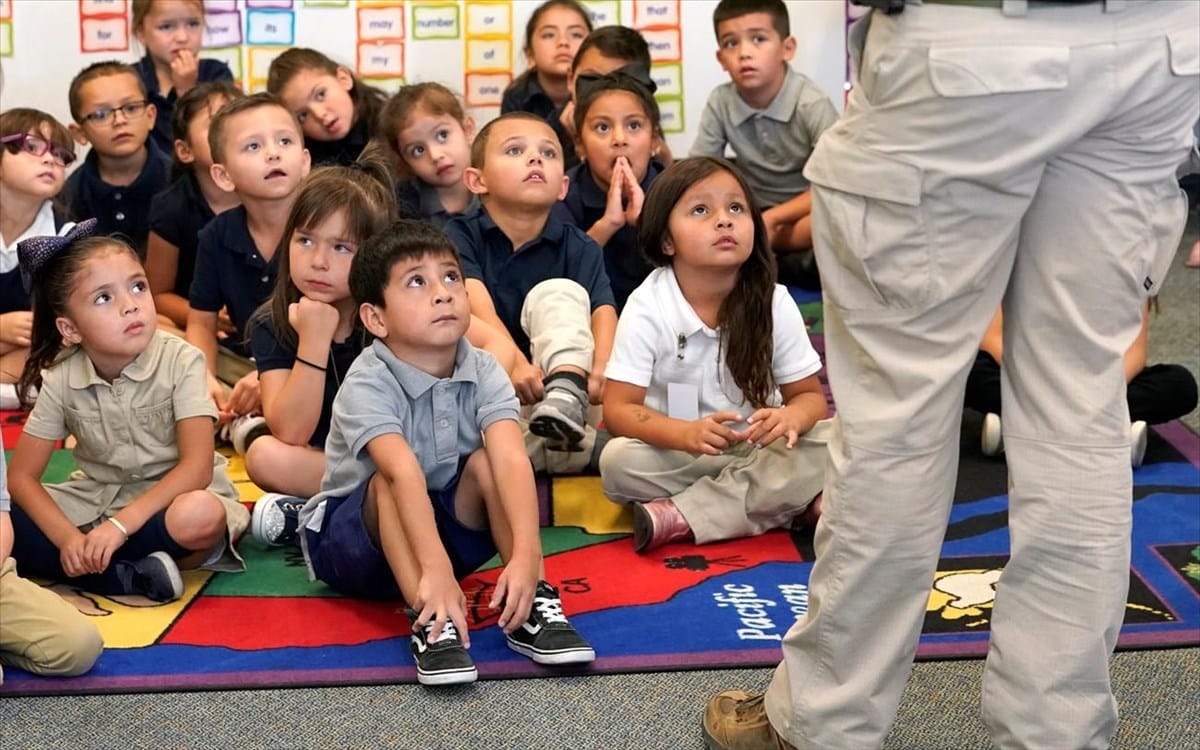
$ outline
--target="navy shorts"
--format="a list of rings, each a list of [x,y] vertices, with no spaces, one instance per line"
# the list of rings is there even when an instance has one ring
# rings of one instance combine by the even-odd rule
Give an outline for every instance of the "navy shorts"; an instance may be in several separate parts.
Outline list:
[[[310,561],[316,577],[340,592],[357,598],[380,599],[402,598],[399,587],[383,552],[376,547],[369,534],[363,516],[363,507],[371,478],[367,478],[346,498],[327,498],[321,531],[304,528]],[[492,558],[497,552],[490,530],[477,530],[465,527],[454,514],[454,501],[465,459],[454,478],[444,489],[429,492],[439,536],[451,562],[456,579],[461,579]]]

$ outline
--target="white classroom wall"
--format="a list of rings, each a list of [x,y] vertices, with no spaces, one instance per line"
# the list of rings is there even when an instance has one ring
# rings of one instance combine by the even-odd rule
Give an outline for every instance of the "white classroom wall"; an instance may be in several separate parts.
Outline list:
[[[403,42],[368,42],[361,50],[377,50],[384,63],[401,69],[405,82],[437,80],[460,92],[472,82],[481,87],[486,74],[468,76],[469,54],[499,61],[514,75],[524,69],[524,24],[541,0],[391,0],[208,0],[205,8],[226,25],[217,34],[239,36],[244,44],[203,54],[231,60],[244,85],[260,89],[270,59],[287,45],[250,45],[245,42],[269,40],[316,48],[354,69],[360,67],[360,18],[397,18]],[[0,107],[34,106],[68,122],[67,89],[73,74],[90,63],[105,59],[137,60],[143,53],[128,27],[127,0],[0,0],[0,68],[3,72]],[[728,79],[716,61],[711,15],[717,0],[583,0],[587,6],[610,15],[616,12],[622,24],[635,27],[640,19],[667,17],[678,31],[680,62],[674,70],[682,74],[681,89],[660,98],[664,109],[683,119],[666,128],[672,152],[685,155],[691,143],[710,89]],[[845,0],[786,0],[798,48],[792,66],[814,78],[841,110],[845,63]],[[456,18],[457,27],[442,26],[454,39],[415,39],[414,26],[418,18]],[[82,52],[84,34],[91,44],[128,45],[124,51]],[[482,124],[496,115],[499,107],[481,106],[469,108]],[[393,90],[402,79],[389,75],[379,84]],[[669,63],[665,71],[656,68],[655,77],[671,74]],[[656,38],[671,40],[670,29]]]

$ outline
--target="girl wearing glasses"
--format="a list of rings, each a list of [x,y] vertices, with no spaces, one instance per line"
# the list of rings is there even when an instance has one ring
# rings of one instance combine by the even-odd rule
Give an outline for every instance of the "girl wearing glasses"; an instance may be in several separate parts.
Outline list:
[[[64,186],[66,167],[75,160],[74,144],[68,130],[51,115],[35,109],[16,108],[0,113],[0,256],[0,411],[18,408],[17,392],[15,387],[29,352],[32,318],[29,295],[23,289],[17,264],[16,244],[27,237],[57,234],[66,214],[54,200]]]

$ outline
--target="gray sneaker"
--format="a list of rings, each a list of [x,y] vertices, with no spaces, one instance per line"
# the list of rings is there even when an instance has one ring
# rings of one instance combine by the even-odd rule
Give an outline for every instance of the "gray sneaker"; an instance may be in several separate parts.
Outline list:
[[[306,499],[277,493],[265,493],[256,503],[252,514],[251,531],[253,537],[270,546],[282,546],[299,544],[299,513],[306,503]]]
[[[560,379],[547,388],[543,399],[532,410],[529,421],[529,429],[531,433],[547,440],[547,448],[551,450],[566,451],[578,451],[586,433],[587,421],[587,395],[573,384]]]
[[[166,551],[159,551],[137,561],[123,561],[116,563],[116,573],[123,587],[122,594],[139,594],[154,601],[167,602],[178,600],[182,595],[184,588],[181,574],[173,558]]]

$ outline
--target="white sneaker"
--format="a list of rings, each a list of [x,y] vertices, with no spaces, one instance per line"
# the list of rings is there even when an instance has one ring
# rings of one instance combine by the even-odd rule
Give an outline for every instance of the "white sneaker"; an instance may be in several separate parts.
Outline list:
[[[244,456],[252,442],[259,437],[271,434],[264,416],[258,415],[245,415],[235,418],[229,425],[229,440],[238,454]]]
[[[1131,424],[1131,465],[1135,468],[1140,467],[1143,463],[1147,446],[1148,434],[1148,428],[1145,421],[1136,421]]]
[[[987,413],[983,420],[981,436],[981,452],[986,456],[998,456],[1004,452],[1002,438],[1001,419],[999,415],[994,413]]]
[[[251,533],[258,540],[270,546],[298,545],[298,530],[299,513],[306,503],[306,499],[275,493],[265,493],[255,504],[252,516]]]

